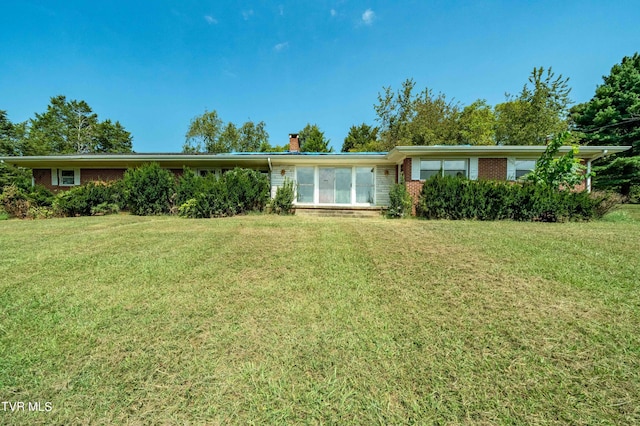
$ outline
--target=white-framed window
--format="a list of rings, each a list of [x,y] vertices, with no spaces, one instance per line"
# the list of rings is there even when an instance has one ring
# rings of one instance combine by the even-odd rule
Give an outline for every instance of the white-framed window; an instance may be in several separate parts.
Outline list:
[[[80,184],[80,173],[79,169],[58,169],[58,186],[74,186]]]
[[[356,172],[355,181],[356,188],[355,195],[356,199],[355,202],[359,204],[374,204],[375,186],[375,167],[355,167],[355,174]]]
[[[466,159],[459,160],[447,159],[440,160],[420,160],[420,180],[425,180],[435,175],[448,176],[468,177],[468,160]]]
[[[515,164],[515,179],[519,179],[534,170],[536,162],[535,160],[516,159]]]

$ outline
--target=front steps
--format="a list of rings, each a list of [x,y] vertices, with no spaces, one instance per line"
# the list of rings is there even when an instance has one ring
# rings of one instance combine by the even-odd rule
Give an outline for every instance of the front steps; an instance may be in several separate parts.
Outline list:
[[[297,207],[295,210],[295,214],[299,216],[316,217],[340,217],[363,218],[370,218],[381,217],[382,213],[382,208],[377,207],[367,208],[351,208],[329,207],[314,207],[304,208]]]

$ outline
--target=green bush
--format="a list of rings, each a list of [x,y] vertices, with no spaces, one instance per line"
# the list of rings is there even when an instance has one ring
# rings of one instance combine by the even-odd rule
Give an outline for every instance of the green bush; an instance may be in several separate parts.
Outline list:
[[[631,185],[630,190],[628,198],[628,202],[634,204],[640,204],[640,185]]]
[[[235,168],[219,177],[212,174],[200,178],[187,169],[178,183],[176,199],[180,204],[178,214],[183,217],[197,218],[220,217],[231,216],[252,211],[262,211],[269,199],[269,185],[268,178],[260,172],[248,169]]]
[[[125,172],[123,180],[124,193],[127,207],[129,208],[130,212],[136,215],[156,215],[169,213],[173,205],[173,201],[175,194],[175,178],[172,172],[162,168],[156,163],[150,163],[134,169],[129,169]]]
[[[275,196],[270,205],[270,212],[272,213],[285,215],[292,214],[294,211],[293,200],[294,202],[294,184],[292,180],[286,177],[282,186],[277,188]]]
[[[198,193],[203,193],[206,179],[212,176],[208,174],[206,178],[198,176],[194,171],[187,167],[184,167],[182,176],[178,180],[176,188],[176,205],[181,206],[189,200],[194,199]]]
[[[403,177],[401,177],[400,182],[393,185],[389,193],[390,202],[389,207],[386,213],[387,217],[392,218],[401,218],[411,214],[413,200],[406,187],[405,182]]]
[[[74,187],[66,191],[59,192],[54,200],[54,210],[64,216],[86,216],[98,213],[105,214],[119,211],[123,199],[122,192],[122,185],[119,181],[113,182],[108,182],[96,181],[94,182],[89,182],[81,186]]]
[[[561,222],[571,220],[588,220],[601,217],[612,208],[619,200],[611,194],[579,192],[559,190],[547,185],[529,183],[521,184],[493,181],[476,181],[446,176],[435,176],[425,182],[416,208],[418,216],[429,219],[461,219],[494,220],[508,219],[522,221]]]
[[[55,198],[55,194],[45,187],[41,185],[35,185],[31,190],[28,195],[29,201],[34,205],[40,207],[51,207],[53,202]]]
[[[11,185],[4,187],[1,197],[0,198],[0,205],[4,211],[6,213],[11,217],[15,217],[23,219],[29,217],[29,209],[31,206],[31,202],[29,201],[28,194],[23,190],[15,185]]]

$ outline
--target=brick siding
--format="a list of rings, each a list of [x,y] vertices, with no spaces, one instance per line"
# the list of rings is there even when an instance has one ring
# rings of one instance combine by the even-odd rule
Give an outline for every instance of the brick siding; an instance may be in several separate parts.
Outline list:
[[[478,158],[478,179],[506,180],[507,176],[507,158]]]

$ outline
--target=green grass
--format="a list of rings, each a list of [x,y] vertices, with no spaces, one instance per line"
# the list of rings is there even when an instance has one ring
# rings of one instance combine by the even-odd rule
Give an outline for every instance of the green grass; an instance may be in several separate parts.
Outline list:
[[[142,424],[314,423],[401,424],[630,424],[640,422],[640,222],[547,224],[539,223],[350,219],[253,216],[208,220],[119,215],[103,217],[0,222],[0,394],[3,400],[52,402],[52,412],[0,412],[1,424],[137,423]]]

